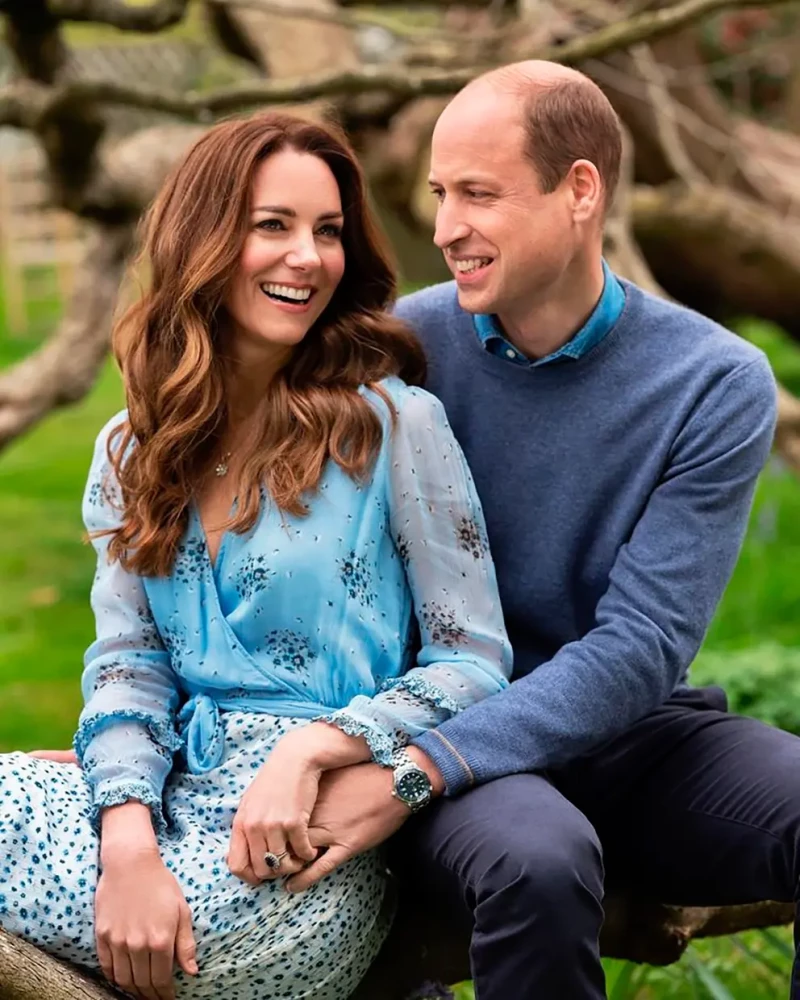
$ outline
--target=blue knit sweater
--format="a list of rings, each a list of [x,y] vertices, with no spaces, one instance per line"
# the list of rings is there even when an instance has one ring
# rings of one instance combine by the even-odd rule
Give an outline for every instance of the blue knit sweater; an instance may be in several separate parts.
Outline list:
[[[625,281],[626,306],[617,324],[591,352],[567,365],[520,367],[488,353],[479,342],[471,316],[459,308],[454,283],[435,286],[399,300],[396,310],[422,337],[431,366],[427,388],[440,398],[471,467],[484,509],[515,661],[514,681],[507,690],[471,707],[414,741],[440,766],[450,795],[503,775],[557,767],[618,734],[659,705],[683,683],[733,569],[743,539],[757,476],[768,455],[776,418],[776,386],[765,356],[751,345],[695,312],[655,298]]]

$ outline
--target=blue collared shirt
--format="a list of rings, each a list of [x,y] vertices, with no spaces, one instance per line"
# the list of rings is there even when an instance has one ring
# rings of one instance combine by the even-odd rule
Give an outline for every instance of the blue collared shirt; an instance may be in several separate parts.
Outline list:
[[[604,288],[596,307],[582,328],[561,348],[541,359],[531,360],[524,355],[505,338],[495,315],[475,314],[473,321],[477,334],[485,349],[493,354],[523,366],[536,367],[564,360],[575,360],[584,356],[600,342],[616,323],[622,313],[625,302],[625,293],[621,284],[607,265],[603,260]]]

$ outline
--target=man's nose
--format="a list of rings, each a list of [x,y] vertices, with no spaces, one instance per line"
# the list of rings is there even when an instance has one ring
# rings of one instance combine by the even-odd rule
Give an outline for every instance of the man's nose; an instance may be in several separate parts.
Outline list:
[[[320,266],[321,260],[313,233],[297,235],[287,255],[286,259],[288,266],[305,269],[310,269]]]
[[[439,249],[443,250],[455,243],[466,238],[470,234],[471,230],[467,222],[459,216],[456,206],[450,207],[445,203],[440,205],[437,211],[435,223],[434,243]]]

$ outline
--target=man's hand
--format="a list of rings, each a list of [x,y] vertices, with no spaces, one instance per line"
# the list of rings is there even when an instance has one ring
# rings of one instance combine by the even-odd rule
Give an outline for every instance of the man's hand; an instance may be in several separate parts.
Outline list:
[[[355,765],[325,772],[321,779],[317,801],[312,814],[308,832],[312,847],[327,849],[312,864],[286,881],[286,889],[291,892],[302,892],[351,858],[379,845],[397,831],[411,814],[407,806],[392,795],[392,770],[372,763]],[[417,748],[409,747],[409,755],[429,775],[435,797],[444,792],[444,781],[437,767]]]

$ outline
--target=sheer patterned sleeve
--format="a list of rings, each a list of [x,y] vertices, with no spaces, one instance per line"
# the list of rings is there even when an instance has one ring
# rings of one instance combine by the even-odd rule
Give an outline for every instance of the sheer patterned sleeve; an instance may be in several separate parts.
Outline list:
[[[91,592],[91,602],[96,621],[96,639],[86,651],[82,681],[84,705],[74,743],[75,749],[93,793],[92,820],[97,826],[102,809],[134,799],[150,805],[156,830],[163,828],[162,797],[164,783],[172,765],[172,753],[181,746],[173,720],[179,696],[176,679],[152,616],[142,579],[107,559],[108,536],[91,538],[97,555],[97,569]],[[124,419],[124,413],[111,421],[98,437],[83,502],[84,523],[89,534],[115,527],[119,522],[115,479],[105,451],[109,432]]]
[[[373,697],[358,696],[328,719],[352,735],[364,736],[377,763],[389,764],[394,750],[476,702],[507,688],[512,666],[511,649],[504,626],[493,562],[488,548],[484,518],[469,469],[438,400],[423,390],[404,387],[397,400],[398,416],[388,459],[390,526],[397,553],[404,562],[422,642],[414,668],[387,682]]]

